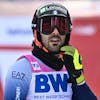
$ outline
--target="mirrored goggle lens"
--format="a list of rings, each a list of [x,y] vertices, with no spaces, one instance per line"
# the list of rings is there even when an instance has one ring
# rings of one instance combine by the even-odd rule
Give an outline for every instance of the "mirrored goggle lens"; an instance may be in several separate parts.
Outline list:
[[[67,18],[63,17],[44,17],[40,19],[40,32],[42,32],[44,34],[48,34],[52,33],[54,28],[56,27],[61,35],[63,35],[69,32],[69,27]]]

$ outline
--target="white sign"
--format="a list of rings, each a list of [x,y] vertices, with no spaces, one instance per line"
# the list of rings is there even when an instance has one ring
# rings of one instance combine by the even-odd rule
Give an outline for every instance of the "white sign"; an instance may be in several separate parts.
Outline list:
[[[0,45],[21,45],[25,44],[26,45],[32,43],[33,39],[33,36],[31,28],[31,22],[32,18],[28,16],[12,16],[14,17],[6,16],[8,17],[3,16],[1,17],[0,18]]]

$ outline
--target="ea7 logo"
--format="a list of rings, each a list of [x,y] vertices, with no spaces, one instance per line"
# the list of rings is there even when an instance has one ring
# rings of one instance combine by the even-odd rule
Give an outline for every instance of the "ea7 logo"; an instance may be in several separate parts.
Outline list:
[[[25,73],[14,71],[12,71],[12,78],[18,79],[22,80],[25,76]]]
[[[62,78],[61,76],[58,72],[58,74],[56,74],[55,78],[53,74],[49,74],[45,75],[44,74],[36,75],[35,89],[35,93],[36,92],[42,93],[40,92],[44,93],[42,92],[49,92],[52,88],[54,91],[55,92],[59,92],[60,90],[60,89],[64,92],[68,91],[67,90],[67,81],[68,77],[66,73],[65,75],[64,72]]]

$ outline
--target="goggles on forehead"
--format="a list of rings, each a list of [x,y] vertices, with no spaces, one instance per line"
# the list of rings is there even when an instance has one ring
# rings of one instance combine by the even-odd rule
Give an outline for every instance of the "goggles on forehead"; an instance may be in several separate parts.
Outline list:
[[[40,18],[39,22],[40,21],[39,29],[40,33],[41,31],[42,33],[47,35],[52,33],[55,27],[56,28],[57,28],[60,34],[63,35],[64,35],[70,32],[70,28],[68,19],[64,17],[50,16],[52,17],[46,17]]]

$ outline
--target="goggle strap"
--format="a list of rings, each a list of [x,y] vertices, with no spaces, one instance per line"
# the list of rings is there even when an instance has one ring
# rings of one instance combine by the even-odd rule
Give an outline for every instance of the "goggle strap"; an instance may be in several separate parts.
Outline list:
[[[34,30],[34,36],[35,40],[34,41],[37,47],[38,46],[39,48],[42,47],[42,44],[38,41],[37,36],[37,30]]]
[[[38,41],[37,34],[38,34],[36,29],[35,31],[34,29],[34,34],[35,40],[34,41],[36,46],[43,49],[46,53],[47,52],[49,51],[43,46],[42,46],[41,42]]]

